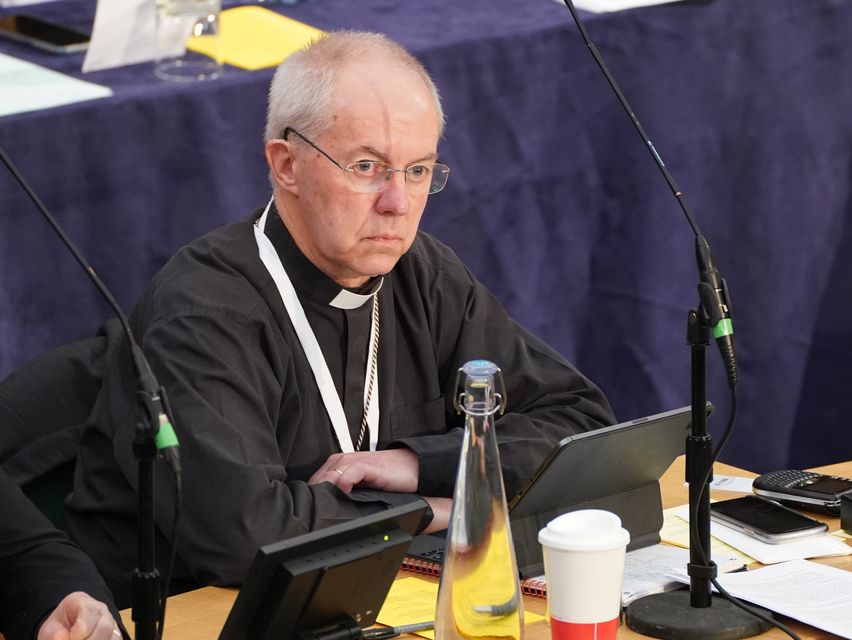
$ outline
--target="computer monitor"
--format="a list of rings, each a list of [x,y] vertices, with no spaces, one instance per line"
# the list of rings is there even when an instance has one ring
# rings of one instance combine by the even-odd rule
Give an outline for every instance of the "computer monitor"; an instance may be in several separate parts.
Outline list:
[[[280,640],[321,638],[326,631],[339,638],[358,637],[359,629],[373,625],[421,520],[427,505],[422,501],[416,501],[409,504],[262,547],[258,551],[219,638],[223,640]]]

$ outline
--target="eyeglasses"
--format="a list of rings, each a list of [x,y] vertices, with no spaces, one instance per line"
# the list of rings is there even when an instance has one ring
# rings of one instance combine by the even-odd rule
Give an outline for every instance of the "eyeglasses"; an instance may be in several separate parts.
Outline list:
[[[425,162],[413,164],[403,169],[397,169],[385,162],[370,160],[361,160],[346,166],[340,164],[314,143],[293,128],[288,127],[283,131],[282,139],[287,140],[289,134],[293,133],[325,157],[343,171],[348,185],[353,191],[361,193],[378,193],[386,190],[395,172],[403,173],[408,193],[414,195],[426,195],[440,192],[446,185],[450,169],[446,164]]]

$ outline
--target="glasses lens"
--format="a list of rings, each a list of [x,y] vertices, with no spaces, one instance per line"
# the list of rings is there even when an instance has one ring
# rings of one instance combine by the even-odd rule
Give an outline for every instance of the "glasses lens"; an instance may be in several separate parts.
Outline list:
[[[345,172],[346,178],[350,186],[354,191],[362,193],[371,193],[383,191],[386,187],[388,172],[390,165],[377,161],[368,161],[364,160],[347,166]]]
[[[447,182],[450,169],[447,165],[436,163],[433,166],[431,181],[429,189],[429,194],[433,194],[441,191],[445,186]]]
[[[431,163],[412,165],[404,170],[394,169],[387,163],[376,161],[360,161],[346,167],[345,174],[348,184],[354,191],[362,193],[374,193],[383,191],[387,189],[394,172],[398,171],[404,173],[406,188],[409,194],[424,195],[440,192],[446,184],[450,168],[440,163]]]

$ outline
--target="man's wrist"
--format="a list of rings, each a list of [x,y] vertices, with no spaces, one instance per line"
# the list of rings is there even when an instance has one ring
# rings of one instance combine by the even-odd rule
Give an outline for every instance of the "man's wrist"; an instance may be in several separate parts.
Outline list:
[[[429,501],[424,498],[421,498],[426,505],[426,508],[421,519],[421,521],[417,529],[418,534],[422,533],[432,522],[435,516],[434,512]]]

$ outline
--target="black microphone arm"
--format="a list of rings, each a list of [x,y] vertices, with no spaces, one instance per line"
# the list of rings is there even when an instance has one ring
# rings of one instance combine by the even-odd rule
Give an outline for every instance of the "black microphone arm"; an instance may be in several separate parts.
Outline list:
[[[142,418],[136,426],[133,449],[139,465],[139,566],[134,573],[133,612],[137,640],[153,640],[158,636],[157,629],[159,621],[159,636],[162,636],[162,621],[165,603],[158,604],[167,594],[160,594],[160,575],[155,565],[154,541],[155,531],[153,504],[153,464],[159,453],[164,457],[175,476],[176,499],[172,541],[172,558],[176,544],[176,527],[181,497],[181,472],[177,437],[170,419],[165,391],[159,386],[141,348],[135,340],[127,318],[111,293],[102,281],[20,173],[2,148],[0,148],[0,159],[44,217],[92,281],[120,322],[130,346],[134,368],[138,382],[137,397],[142,409]],[[168,570],[165,581],[167,585],[171,570]]]
[[[716,580],[717,569],[710,556],[710,498],[707,484],[712,475],[713,465],[730,434],[735,420],[737,403],[737,373],[730,300],[727,284],[714,264],[708,244],[686,204],[683,192],[679,189],[591,40],[571,0],[564,1],[586,45],[665,179],[695,235],[695,252],[700,280],[698,285],[699,309],[689,311],[687,323],[687,339],[692,355],[692,426],[686,441],[686,478],[689,485],[690,533],[690,562],[686,567],[691,580],[689,592],[672,591],[639,599],[627,608],[625,620],[628,627],[643,634],[670,640],[703,640],[710,637],[728,640],[756,635],[774,624],[795,638],[787,628],[772,619],[770,613],[742,603],[728,594]],[[726,371],[732,401],[729,420],[719,446],[711,452],[709,435],[706,430],[704,409],[706,388],[705,349],[712,334],[719,348]],[[726,599],[720,600],[711,597],[711,582]]]
[[[698,287],[702,310],[714,336],[725,366],[729,387],[733,390],[737,385],[737,372],[736,359],[732,336],[733,330],[730,301],[725,280],[720,275],[713,262],[708,242],[701,232],[685,200],[684,193],[680,190],[642,126],[588,34],[571,0],[564,1],[590,53],[630,119],[672,192],[695,235],[697,265],[701,280]]]

